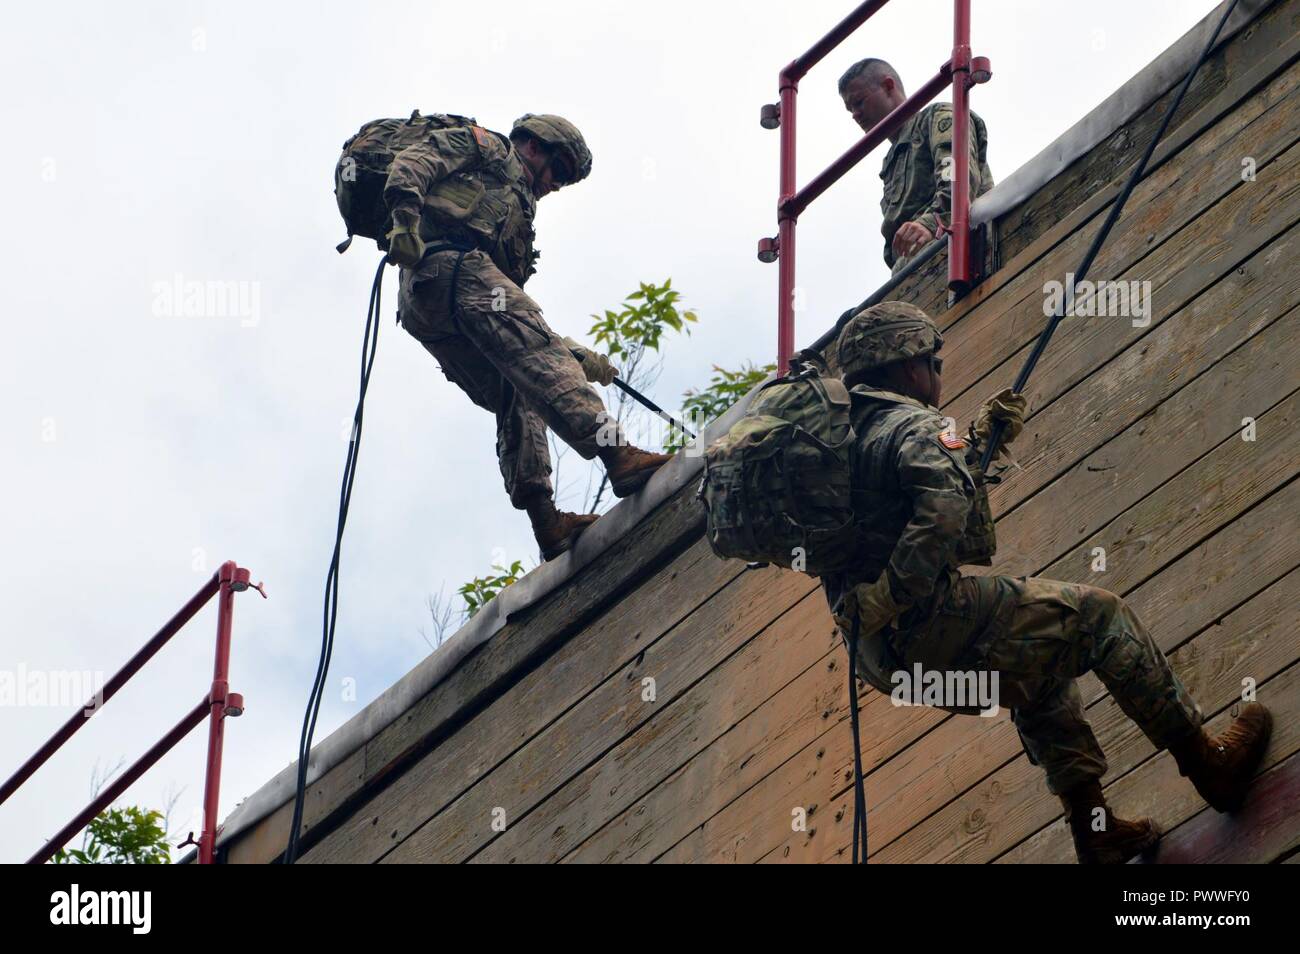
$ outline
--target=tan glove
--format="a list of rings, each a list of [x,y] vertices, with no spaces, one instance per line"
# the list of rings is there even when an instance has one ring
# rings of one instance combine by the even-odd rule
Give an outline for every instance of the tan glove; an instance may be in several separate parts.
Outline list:
[[[853,634],[853,617],[858,616],[858,637],[862,638],[874,634],[893,622],[909,607],[895,600],[888,581],[888,573],[884,571],[876,582],[860,584],[848,590],[841,599],[834,615],[836,624],[846,636]]]
[[[385,235],[389,245],[388,262],[403,267],[413,267],[421,261],[425,252],[425,244],[419,236],[420,214],[407,211],[394,211],[392,219],[394,227]]]
[[[986,446],[995,421],[1003,421],[1004,425],[999,446],[1003,447],[1013,442],[1023,430],[1027,401],[1024,395],[1015,393],[1009,388],[1005,388],[987,400],[981,407],[972,426],[973,434],[982,446]]]
[[[610,385],[619,372],[606,356],[582,345],[571,338],[566,337],[562,340],[567,348],[574,352],[582,367],[585,376],[588,381],[606,386]]]

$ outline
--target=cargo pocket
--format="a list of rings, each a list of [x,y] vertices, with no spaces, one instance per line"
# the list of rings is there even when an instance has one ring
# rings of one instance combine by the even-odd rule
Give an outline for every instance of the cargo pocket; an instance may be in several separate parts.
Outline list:
[[[422,343],[439,340],[447,335],[447,330],[441,327],[444,322],[443,316],[446,311],[446,288],[440,289],[438,280],[440,271],[436,256],[426,256],[416,267],[402,269],[398,300],[398,321],[409,333]]]
[[[881,208],[887,216],[890,209],[897,205],[905,190],[906,177],[903,173],[908,164],[912,149],[911,142],[901,142],[894,145],[887,156],[881,172],[883,186]]]
[[[907,668],[919,662],[924,669],[970,669],[971,648],[985,628],[983,621],[987,614],[986,600],[981,591],[981,577],[958,577],[929,621],[895,637],[894,643],[898,657]]]
[[[892,694],[894,688],[893,675],[901,666],[890,650],[888,641],[884,632],[878,632],[858,639],[858,644],[856,674],[876,690],[887,695]]]
[[[1081,618],[1080,592],[1075,585],[1058,581],[1029,577],[1016,579],[1018,593],[1016,602],[1017,610],[1014,621],[1015,631],[1027,635],[1053,635],[1061,631],[1063,625],[1076,622],[1073,618]]]
[[[1052,677],[1071,678],[1082,674],[1079,656],[1083,641],[1080,637],[1091,630],[1081,609],[1081,592],[1078,586],[1057,581],[1029,577],[1002,580],[1015,590],[1006,622],[988,648],[989,664],[1009,675],[1036,678]]]

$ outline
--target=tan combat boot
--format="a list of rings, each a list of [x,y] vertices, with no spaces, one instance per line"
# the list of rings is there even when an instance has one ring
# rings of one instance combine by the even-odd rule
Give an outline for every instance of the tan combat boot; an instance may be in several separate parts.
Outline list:
[[[558,510],[549,496],[528,502],[526,508],[531,520],[535,538],[540,548],[543,561],[549,561],[570,549],[584,530],[599,518],[599,514],[575,514]]]
[[[1245,704],[1226,732],[1212,738],[1202,727],[1185,740],[1168,746],[1179,767],[1181,775],[1188,777],[1204,800],[1219,812],[1232,812],[1240,808],[1253,775],[1267,748],[1272,722],[1271,714],[1262,704],[1254,702]]]
[[[1160,829],[1152,819],[1146,818],[1135,821],[1125,821],[1115,817],[1105,802],[1100,782],[1096,779],[1079,785],[1060,796],[1073,839],[1079,864],[1122,864],[1154,845],[1160,838]],[[1094,813],[1097,808],[1104,810],[1104,822]]]
[[[617,446],[610,449],[607,454],[602,455],[614,494],[621,498],[629,496],[642,488],[657,469],[671,460],[671,455],[648,452],[631,446]]]

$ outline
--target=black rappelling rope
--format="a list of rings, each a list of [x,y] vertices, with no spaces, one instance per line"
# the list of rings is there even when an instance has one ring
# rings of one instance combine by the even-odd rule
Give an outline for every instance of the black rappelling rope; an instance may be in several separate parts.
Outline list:
[[[857,647],[859,634],[860,616],[855,612],[848,641],[849,664],[848,669],[848,679],[854,762],[854,808],[852,854],[852,864],[866,863],[868,853],[867,838],[867,812],[860,746],[859,710],[856,680]],[[859,855],[859,840],[861,844],[861,852]]]
[[[300,741],[295,799],[289,838],[283,862],[291,865],[297,857],[311,744],[324,691],[333,645],[338,603],[338,583],[341,545],[352,492],[362,431],[364,403],[376,352],[380,320],[382,279],[387,260],[387,255],[380,261],[372,286],[363,340],[359,397],[356,405],[343,476],[334,548],[327,576],[324,609],[322,647],[314,684],[309,698]]]
[[[1237,0],[1232,0],[1222,16],[1209,41],[1188,73],[1177,94],[1166,111],[1161,124],[1110,210],[1109,214],[1093,241],[1052,318],[1041,334],[1015,381],[1013,391],[1017,393],[1022,392],[1054,332],[1065,316],[1069,303],[1073,301],[1074,285],[1083,281],[1137,183],[1141,178],[1156,146],[1163,136],[1198,70],[1212,51],[1227,20],[1237,5]],[[1004,429],[1004,423],[1000,420],[994,422],[981,464],[981,470],[986,473],[995,454]]]

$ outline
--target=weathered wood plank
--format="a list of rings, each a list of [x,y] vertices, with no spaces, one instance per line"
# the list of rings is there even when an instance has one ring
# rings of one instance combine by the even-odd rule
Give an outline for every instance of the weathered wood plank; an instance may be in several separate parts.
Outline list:
[[[793,755],[817,743],[828,732],[838,731],[844,716],[846,658],[838,647],[796,678],[631,805],[575,847],[561,860],[572,863],[649,862]],[[821,625],[833,625],[827,612]],[[825,601],[817,591],[809,599]]]
[[[402,717],[373,737],[361,751],[344,759],[342,771],[334,769],[307,787],[303,824],[303,847],[314,845],[322,822],[326,830],[351,817],[356,802],[360,802],[388,777],[448,735],[469,715],[504,691],[512,680],[600,612],[621,590],[628,590],[699,536],[704,524],[691,484],[674,494],[604,556],[578,574],[527,618],[510,620],[499,633]],[[288,840],[292,805],[280,807],[226,846],[230,859],[245,863],[266,863],[276,859]]]
[[[1271,862],[1300,844],[1300,756],[1294,754],[1262,774],[1254,783],[1241,810],[1231,816],[1219,814],[1209,807],[1164,836],[1149,859],[1138,859],[1157,864],[1234,864]]]
[[[303,831],[312,828],[344,806],[353,795],[363,787],[365,755],[363,748],[359,748],[309,786],[305,794],[303,814]],[[287,803],[245,831],[225,847],[225,864],[265,864],[281,856],[286,847],[292,820],[293,801]]]
[[[598,560],[584,569],[538,607],[508,622],[499,634],[468,657],[461,666],[399,719],[376,735],[365,745],[363,770],[357,784],[323,785],[324,779],[309,785],[307,801],[322,805],[317,821],[304,820],[304,847],[310,848],[321,835],[316,829],[329,830],[353,815],[353,803],[401,772],[405,766],[455,731],[459,725],[503,692],[514,679],[531,668],[643,579],[700,537],[703,521],[693,485],[686,485]],[[290,813],[281,808],[258,824],[256,842],[268,846],[287,841]],[[319,784],[322,791],[312,796],[311,789]],[[258,856],[265,863],[275,858]]]
[[[394,832],[402,832],[447,805],[593,689],[744,571],[741,562],[718,560],[702,539],[560,648],[423,758],[418,768],[404,773],[390,792],[378,793],[315,850],[305,853],[303,861],[329,861],[338,850],[346,856],[377,857],[393,845]],[[415,792],[418,785],[419,820],[394,815],[386,806],[399,806]]]
[[[689,483],[639,524],[631,533],[544,601],[519,618],[510,620],[505,628],[466,661],[404,718],[367,744],[367,778],[376,779],[435,734],[454,726],[474,704],[498,694],[513,676],[534,666],[541,658],[634,589],[651,572],[666,563],[700,537],[704,517],[695,498],[696,487]]]
[[[814,588],[797,604],[669,705],[655,704],[651,718],[478,853],[472,860],[485,863],[556,862],[579,842],[678,769],[700,751],[814,667],[824,672],[822,661],[839,641],[820,590]],[[778,714],[781,724],[801,723],[813,728],[829,719],[831,691],[821,697],[782,695],[790,711]]]
[[[419,790],[433,780],[418,766],[408,774],[410,794],[386,806],[386,825],[399,818],[403,829],[388,861],[459,861],[469,857],[499,833],[491,828],[494,808],[504,809],[507,824],[513,824],[559,787],[651,717],[655,711],[683,694],[695,680],[740,648],[816,585],[803,576],[769,569],[744,574],[598,688],[433,818],[419,810]],[[657,701],[653,706],[641,700],[641,680],[649,675],[657,681]]]
[[[1005,575],[1032,575],[1166,483],[1213,448],[1220,448],[1221,469],[1207,479],[1215,482],[1243,464],[1252,445],[1239,439],[1244,416],[1258,417],[1281,395],[1300,389],[1300,309],[1294,309],[1166,401],[1148,410],[1141,418],[1079,462],[1041,492],[998,519],[999,550],[995,572]],[[1294,449],[1293,442],[1274,428],[1264,442]],[[1295,462],[1284,457],[1273,461],[1282,476],[1290,475]],[[1096,390],[1107,390],[1114,378],[1097,378]],[[1258,440],[1253,446],[1266,451]]]
[[[1093,266],[1092,278],[1151,280],[1156,287],[1155,300],[1161,320],[1181,307],[1200,286],[1197,270],[1217,266],[1221,275],[1295,222],[1298,154],[1295,133],[1300,116],[1300,97],[1289,97],[1269,110],[1258,126],[1254,122],[1246,129],[1279,130],[1273,142],[1281,151],[1258,168],[1255,182],[1242,183],[1238,156],[1233,155],[1234,173],[1223,167],[1227,157],[1215,152],[1197,164],[1170,163],[1168,175],[1189,175],[1197,169],[1212,177],[1152,194],[1137,195],[1148,183],[1135,190],[1133,210],[1121,216]],[[1076,267],[1093,235],[1082,228],[1016,277],[1001,295],[982,303],[945,332],[945,389],[954,399],[1030,343],[1046,325],[1044,289],[1048,281],[1060,281]]]
[[[732,800],[654,859],[662,863],[745,863],[754,861],[792,834],[792,808],[798,806],[807,810],[807,838],[816,838],[821,827],[843,824],[847,831],[852,819],[844,817],[846,803],[851,813],[851,802],[835,796],[851,786],[851,730],[846,717],[831,730]],[[872,690],[862,695],[863,767],[869,773],[941,721],[947,714],[935,709],[895,707],[887,696]],[[841,685],[842,707],[847,708],[847,688]]]
[[[1300,408],[1300,393],[1293,392],[1257,419],[1264,436],[1253,442],[1230,438],[1136,505],[1121,514],[1049,568],[1053,578],[1090,581],[1120,592],[1144,580],[1153,559],[1162,566],[1198,543],[1208,532],[1230,521],[1256,501],[1296,476],[1296,416]],[[1091,572],[1096,547],[1105,548],[1108,569],[1098,573]]]
[[[1176,85],[1145,108],[1142,112],[1073,164],[1000,221],[1000,242],[1006,254],[1012,255],[1028,245],[1041,231],[1043,223],[1052,224],[1123,175],[1135,164],[1157,130],[1177,89]],[[1173,135],[1229,83],[1222,47],[1201,66],[1166,135]]]
[[[995,514],[1002,515],[1062,475],[1065,471],[1189,383],[1300,302],[1300,271],[1282,266],[1300,256],[1300,227],[1294,227],[1197,297],[1186,308],[1096,370],[1082,386],[1073,387],[1063,399],[1033,408],[1025,429],[1012,448],[1022,468],[1010,470],[989,497]],[[1007,363],[984,386],[991,393],[1011,383],[1017,362]],[[948,412],[961,421],[973,417],[977,404],[974,390]]]

